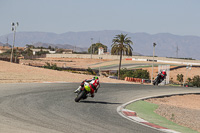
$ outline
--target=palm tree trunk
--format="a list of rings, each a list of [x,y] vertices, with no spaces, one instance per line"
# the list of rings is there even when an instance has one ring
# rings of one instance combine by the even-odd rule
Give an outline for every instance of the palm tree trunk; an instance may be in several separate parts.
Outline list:
[[[120,50],[120,57],[119,66],[118,75],[118,79],[120,79],[120,70],[121,66],[122,54],[122,50]]]

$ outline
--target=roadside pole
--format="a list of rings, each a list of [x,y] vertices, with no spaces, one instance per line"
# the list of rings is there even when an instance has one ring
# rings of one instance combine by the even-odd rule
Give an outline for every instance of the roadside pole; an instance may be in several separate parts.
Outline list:
[[[91,50],[90,48],[91,52],[91,60],[92,58],[92,50],[93,52],[92,48],[93,38],[91,38]]]
[[[155,49],[156,43],[153,43],[153,56],[152,69],[151,82],[152,85],[153,83],[153,75],[154,63],[154,59]]]
[[[13,60],[13,54],[15,41],[16,29],[18,25],[19,27],[19,25],[18,21],[15,25],[15,23],[11,23],[12,27],[12,31],[14,31],[13,42],[12,50],[11,51],[11,56],[10,61],[12,64]]]
[[[100,72],[101,74],[100,66],[99,67],[99,76],[101,76],[101,75]]]
[[[183,87],[184,87],[188,73],[189,69],[190,71],[192,67],[192,65],[189,66],[188,64],[186,68],[187,69],[185,78],[184,79]]]

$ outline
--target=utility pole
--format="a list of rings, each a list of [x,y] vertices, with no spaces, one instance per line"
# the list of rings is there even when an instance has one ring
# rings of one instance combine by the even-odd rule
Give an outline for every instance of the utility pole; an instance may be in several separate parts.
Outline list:
[[[153,69],[154,65],[154,59],[155,49],[156,43],[153,43],[153,56],[152,69],[152,73],[151,80],[151,84],[153,84],[153,71],[154,67]]]
[[[92,49],[93,38],[91,38],[91,50],[90,48],[91,54],[91,60],[92,58],[92,54],[93,50]]]
[[[178,58],[178,51],[180,50],[177,45],[176,52],[176,58]]]
[[[8,39],[9,41],[8,37],[7,35],[7,37],[6,40],[7,38],[6,46],[8,46],[9,48]]]
[[[183,88],[185,86],[185,82],[188,74],[188,71],[191,70],[192,66],[192,65],[189,66],[188,64],[186,68],[187,72],[186,70],[186,75],[184,79]]]
[[[19,25],[18,21],[15,25],[15,23],[11,23],[12,27],[12,31],[14,31],[13,44],[11,54],[10,62],[12,62],[13,56],[14,45],[15,41],[16,27],[19,26]]]
[[[76,52],[76,44],[74,47],[74,52]]]

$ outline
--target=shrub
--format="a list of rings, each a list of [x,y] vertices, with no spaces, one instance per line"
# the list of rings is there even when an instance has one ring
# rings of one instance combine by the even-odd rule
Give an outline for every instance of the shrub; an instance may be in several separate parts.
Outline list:
[[[193,77],[192,82],[193,86],[200,87],[200,76],[198,75],[197,75]]]
[[[88,73],[92,75],[96,75],[96,74],[89,66],[87,70],[88,72]]]
[[[133,77],[138,78],[149,79],[149,72],[146,70],[138,69],[134,71],[134,73]]]
[[[132,77],[136,78],[149,79],[149,72],[146,70],[139,69],[133,70],[129,70],[125,68],[123,68],[122,70],[121,68],[120,75],[120,79],[125,79],[125,77]],[[118,74],[118,71],[117,74],[115,76],[119,75]]]
[[[182,85],[183,80],[183,76],[184,78],[183,74],[178,74],[177,77],[177,81],[181,82]]]
[[[61,68],[57,67],[56,62],[55,64],[51,64],[47,62],[45,63],[47,64],[42,67],[44,68],[56,70],[61,70]]]

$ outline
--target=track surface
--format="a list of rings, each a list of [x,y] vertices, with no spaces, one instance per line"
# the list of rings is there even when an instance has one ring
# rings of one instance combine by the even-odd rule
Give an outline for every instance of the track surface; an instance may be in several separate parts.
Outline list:
[[[0,91],[0,132],[11,133],[80,133],[78,132],[87,133],[131,133],[129,132],[138,133],[157,133],[161,132],[138,124],[130,121],[120,116],[116,111],[117,107],[124,103],[134,99],[148,96],[153,95],[153,96],[160,95],[177,93],[200,92],[200,89],[195,88],[191,88],[161,87],[162,86],[157,87],[141,85],[109,84],[101,84],[101,87],[96,95],[93,99],[89,97],[88,99],[79,103],[74,102],[75,95],[73,92],[79,84],[77,83],[70,83],[48,84],[33,84],[1,84]]]
[[[136,63],[132,64],[134,63],[130,64],[122,64],[121,67],[123,68],[127,68],[128,69],[137,67],[146,66],[152,65],[153,64],[141,63],[134,64]],[[101,70],[118,70],[119,69],[119,65],[118,64],[114,64],[109,66],[100,67]],[[95,68],[93,69],[98,69],[99,67]]]

